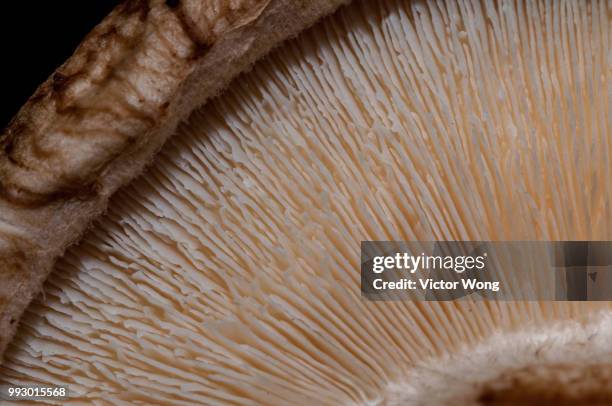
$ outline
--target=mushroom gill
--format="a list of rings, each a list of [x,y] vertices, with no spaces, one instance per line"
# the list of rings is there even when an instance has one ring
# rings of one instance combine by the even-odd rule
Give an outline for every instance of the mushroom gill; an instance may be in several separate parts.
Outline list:
[[[558,405],[600,394],[610,402],[610,375],[595,380],[589,393],[560,390],[590,379],[589,370],[611,371],[610,316],[592,320],[596,312],[610,313],[609,303],[543,302],[370,302],[360,296],[359,241],[368,240],[610,240],[612,231],[611,176],[612,4],[608,1],[434,1],[366,0],[354,2],[272,53],[233,83],[223,95],[194,113],[166,146],[146,174],[114,197],[107,213],[58,264],[41,297],[29,309],[0,369],[0,380],[10,383],[38,382],[70,385],[70,404],[263,404],[267,405],[410,404],[442,404],[456,394],[454,404],[511,404],[516,394],[502,383],[526,381],[519,389],[528,394],[528,383],[550,383],[532,399],[548,399],[547,389],[559,389]],[[563,368],[580,372],[575,380],[545,375]]]

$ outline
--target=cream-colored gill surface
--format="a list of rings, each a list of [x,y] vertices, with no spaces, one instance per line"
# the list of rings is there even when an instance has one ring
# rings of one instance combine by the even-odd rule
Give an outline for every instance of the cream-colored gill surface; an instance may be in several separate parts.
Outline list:
[[[114,198],[106,217],[97,223],[79,246],[69,250],[46,285],[45,293],[30,309],[1,369],[1,380],[12,383],[36,382],[70,385],[71,403],[120,404],[238,404],[293,405],[384,404],[387,386],[402,379],[418,361],[440,355],[498,332],[555,319],[583,316],[597,306],[562,303],[450,303],[368,302],[359,296],[359,244],[361,240],[504,239],[609,239],[612,228],[610,146],[611,32],[612,4],[608,1],[387,1],[357,1],[281,48],[236,81],[223,96],[194,114],[143,177]]]

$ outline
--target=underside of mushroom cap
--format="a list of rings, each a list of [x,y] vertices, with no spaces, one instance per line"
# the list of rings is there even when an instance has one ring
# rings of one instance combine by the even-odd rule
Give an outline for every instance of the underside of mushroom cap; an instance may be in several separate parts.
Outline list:
[[[107,404],[429,404],[423,396],[459,386],[427,366],[452,365],[450,378],[491,366],[483,360],[499,355],[499,371],[485,371],[465,399],[481,403],[502,392],[487,387],[508,372],[545,364],[555,369],[553,353],[569,368],[589,367],[585,359],[610,364],[609,331],[596,336],[597,350],[584,359],[563,352],[563,344],[586,345],[591,333],[609,325],[609,317],[591,327],[562,320],[587,318],[596,311],[610,312],[610,303],[532,302],[369,302],[359,295],[359,241],[368,240],[607,240],[612,230],[610,175],[611,4],[605,1],[417,1],[357,1],[279,49],[234,82],[225,94],[192,115],[145,175],[113,198],[106,216],[60,261],[41,298],[29,310],[1,370],[1,379],[10,383],[33,382],[70,385],[72,402]],[[507,345],[517,351],[512,360],[500,355]],[[554,350],[537,353],[550,342]],[[432,375],[431,388],[421,381]],[[473,356],[455,356],[468,349]],[[559,333],[568,341],[555,343]]]
[[[57,258],[81,237],[93,220],[103,213],[112,194],[140,174],[179,124],[191,111],[219,93],[234,78],[281,41],[293,36],[342,4],[344,0],[310,0],[305,2],[289,0],[127,0],[122,2],[86,37],[73,54],[30,98],[0,136],[0,360],[25,308],[40,291]]]

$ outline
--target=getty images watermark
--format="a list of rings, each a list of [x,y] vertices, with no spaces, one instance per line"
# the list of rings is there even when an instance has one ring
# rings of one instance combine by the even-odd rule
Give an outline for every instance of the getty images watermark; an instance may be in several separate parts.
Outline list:
[[[361,246],[361,290],[364,297],[373,300],[420,300],[429,301],[469,299],[488,300],[609,301],[612,297],[612,242],[604,241],[513,241],[509,242],[467,241],[410,242],[402,241],[362,241]]]

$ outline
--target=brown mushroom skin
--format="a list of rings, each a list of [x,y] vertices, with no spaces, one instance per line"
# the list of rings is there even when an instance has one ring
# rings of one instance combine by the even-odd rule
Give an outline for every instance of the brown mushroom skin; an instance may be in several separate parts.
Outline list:
[[[88,35],[70,58],[40,87],[19,112],[0,138],[0,359],[15,331],[22,313],[41,288],[56,259],[70,245],[76,242],[92,221],[105,210],[109,197],[119,188],[141,173],[179,123],[186,118],[190,111],[218,93],[228,82],[281,41],[296,34],[336,8],[347,0],[128,0],[121,4]]]

